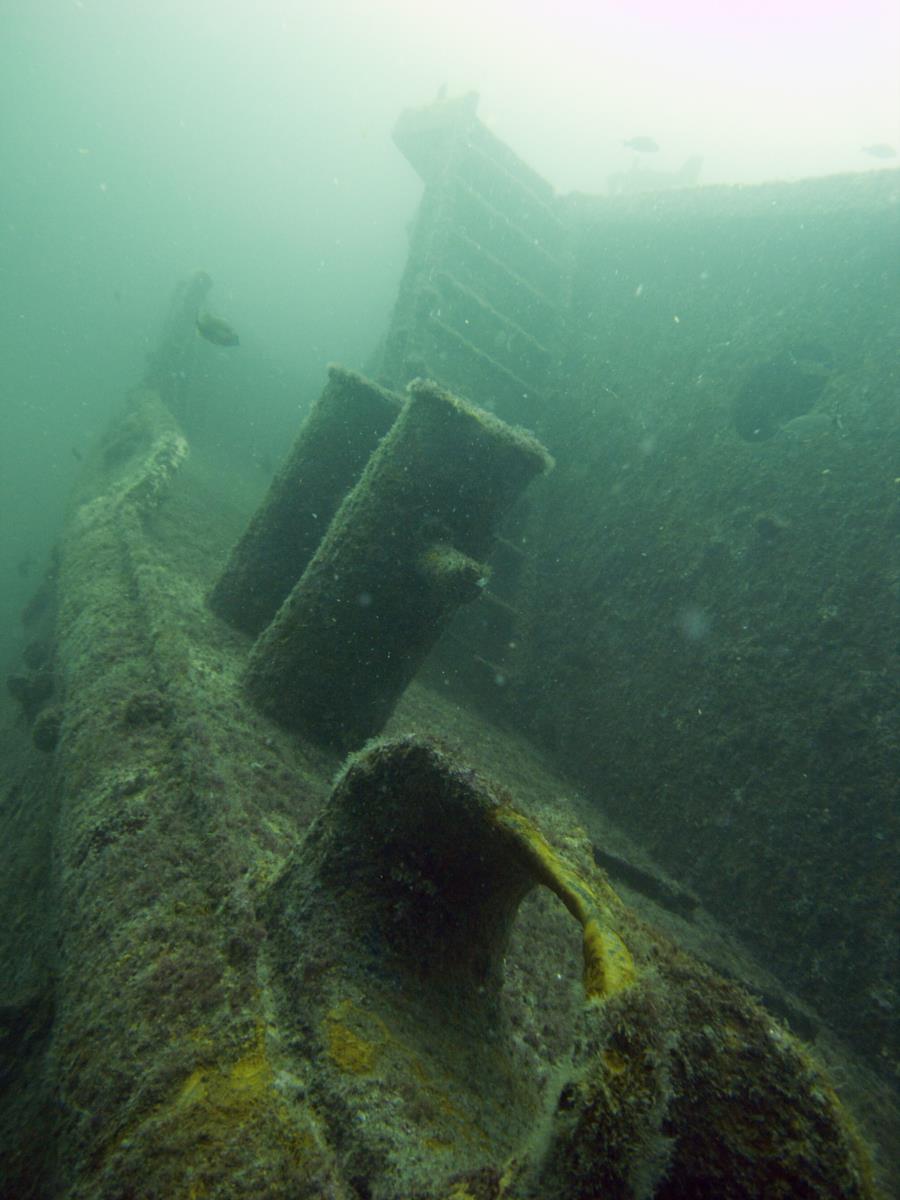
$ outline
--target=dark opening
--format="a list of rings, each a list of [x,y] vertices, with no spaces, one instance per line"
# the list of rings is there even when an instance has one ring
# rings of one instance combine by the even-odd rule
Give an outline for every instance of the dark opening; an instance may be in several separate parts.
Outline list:
[[[805,345],[784,352],[777,357],[751,368],[737,396],[734,409],[734,423],[738,434],[746,440],[756,442],[769,440],[788,422],[809,412],[816,404],[825,386],[831,366],[830,356],[823,346]]]

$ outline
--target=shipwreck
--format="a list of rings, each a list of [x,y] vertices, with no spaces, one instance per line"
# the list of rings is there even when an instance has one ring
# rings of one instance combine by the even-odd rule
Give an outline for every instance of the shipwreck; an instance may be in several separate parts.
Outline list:
[[[180,285],[157,349],[114,422],[85,461],[57,553],[25,615],[27,650],[10,673],[3,719],[0,812],[0,1195],[7,1200],[302,1200],[478,1200],[876,1198],[897,1170],[896,678],[897,410],[889,390],[892,280],[882,268],[896,232],[899,173],[661,194],[563,198],[483,125],[469,98],[403,114],[394,138],[425,184],[406,269],[379,354],[363,373],[334,365],[263,496],[248,508],[207,453],[196,395],[215,396],[215,351],[198,346],[194,324],[211,282],[201,273]]]

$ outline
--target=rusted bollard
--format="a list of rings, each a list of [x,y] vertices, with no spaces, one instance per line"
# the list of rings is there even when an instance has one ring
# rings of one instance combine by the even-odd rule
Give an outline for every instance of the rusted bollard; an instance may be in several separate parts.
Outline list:
[[[530,434],[510,426],[428,382],[413,381],[404,408],[338,512],[303,575],[252,651],[245,681],[256,704],[277,721],[340,749],[354,748],[381,729],[399,697],[458,605],[479,595],[488,573],[482,562],[493,546],[495,523],[529,481],[552,464],[548,453]]]

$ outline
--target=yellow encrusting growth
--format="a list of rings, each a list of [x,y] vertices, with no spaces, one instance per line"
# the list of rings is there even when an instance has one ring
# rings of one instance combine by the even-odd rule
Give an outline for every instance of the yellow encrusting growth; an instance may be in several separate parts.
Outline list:
[[[350,1022],[355,1019],[358,1025],[361,1014],[349,1000],[344,1000],[330,1010],[324,1020],[325,1043],[328,1055],[341,1071],[348,1074],[365,1075],[372,1072],[382,1049],[386,1031],[382,1030],[382,1037],[376,1042],[351,1027]]]
[[[328,1021],[326,1029],[328,1053],[337,1066],[344,1072],[356,1074],[367,1074],[371,1072],[375,1064],[377,1053],[376,1047],[362,1038],[347,1026],[334,1021]]]
[[[173,1107],[173,1116],[181,1110],[182,1116],[175,1118],[183,1128],[196,1128],[199,1144],[213,1145],[255,1121],[268,1109],[280,1124],[278,1111],[282,1104],[272,1090],[273,1072],[266,1054],[264,1033],[260,1027],[253,1044],[244,1055],[228,1066],[214,1066],[195,1069],[184,1082]],[[187,1182],[187,1200],[194,1200],[207,1194],[205,1182],[200,1178]],[[191,1168],[203,1173],[204,1153],[190,1154]],[[299,1152],[299,1141],[293,1152]]]
[[[177,1104],[202,1104],[223,1114],[257,1100],[272,1083],[272,1070],[265,1052],[264,1033],[260,1030],[254,1043],[248,1052],[228,1067],[197,1068],[186,1079],[177,1098]]]
[[[583,984],[588,998],[600,998],[612,995],[633,983],[636,977],[633,959],[626,945],[609,925],[607,908],[601,901],[595,889],[569,864],[554,849],[531,821],[508,806],[503,806],[494,815],[495,822],[513,836],[541,883],[555,893],[569,911],[581,924],[583,932]],[[611,888],[604,886],[605,899],[617,899]]]
[[[263,1164],[267,1155],[280,1162],[287,1178],[300,1183],[324,1161],[314,1123],[307,1114],[286,1101],[268,1054],[265,1021],[258,1020],[239,1057],[231,1061],[214,1061],[215,1042],[202,1027],[191,1032],[194,1045],[203,1047],[208,1056],[207,1063],[192,1070],[170,1097],[125,1129],[106,1150],[105,1168],[127,1147],[145,1143],[157,1146],[158,1160],[178,1164],[164,1194],[175,1200],[200,1200],[208,1196],[223,1196],[229,1171],[235,1168],[236,1150],[249,1137],[259,1148],[257,1163]]]
[[[590,917],[583,927],[583,958],[584,962],[583,981],[586,994],[590,997],[609,996],[620,991],[635,981],[635,970],[633,960],[622,939],[611,929],[602,927],[596,918]]]

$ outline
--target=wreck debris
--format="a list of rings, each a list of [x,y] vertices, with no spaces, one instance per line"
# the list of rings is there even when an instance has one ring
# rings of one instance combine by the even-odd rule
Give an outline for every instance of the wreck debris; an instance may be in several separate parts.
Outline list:
[[[31,896],[52,898],[47,970],[4,998],[4,1066],[19,1072],[0,1109],[8,1195],[83,1198],[194,1194],[213,1198],[351,1196],[457,1200],[463,1195],[521,1200],[714,1194],[732,1200],[775,1194],[870,1200],[866,1160],[829,1084],[807,1054],[764,1010],[638,921],[594,868],[591,845],[565,819],[546,833],[501,790],[430,742],[404,737],[353,756],[311,824],[294,816],[299,796],[319,784],[298,763],[264,795],[244,782],[245,751],[258,729],[234,685],[235,672],[207,672],[189,612],[201,613],[199,588],[188,606],[159,529],[171,506],[190,505],[175,481],[183,447],[177,427],[154,394],[141,391],[82,492],[63,544],[55,646],[63,701],[51,815],[52,866],[33,882]],[[477,562],[480,542],[431,525],[429,531]],[[547,1002],[559,1028],[545,1042],[530,1010]],[[527,987],[512,981],[504,959],[520,971],[524,956],[532,973]],[[571,934],[581,935],[582,988],[576,982]]]
[[[342,499],[356,482],[373,450],[396,418],[403,400],[356,373],[331,365],[328,383],[306,420],[286,460],[269,487],[268,493],[232,552],[225,569],[212,590],[209,602],[214,611],[242,631],[256,635],[270,622],[308,564]]]
[[[411,235],[410,253],[382,354],[380,375],[399,388],[416,376],[428,376],[450,389],[491,405],[506,420],[528,423],[538,419],[544,408],[553,359],[552,347],[561,332],[569,273],[569,227],[560,217],[560,204],[550,184],[493,135],[477,116],[478,96],[474,94],[403,112],[396,125],[393,138],[426,187]]]
[[[512,807],[507,796],[433,743],[410,737],[375,743],[347,761],[327,805],[308,833],[306,841],[271,889],[266,918],[286,1041],[296,1027],[311,1028],[317,1062],[314,1103],[359,1143],[379,1142],[388,1188],[373,1194],[408,1195],[434,1172],[428,1145],[441,1143],[442,1174],[491,1160],[488,1142],[508,1148],[527,1135],[535,1113],[527,1082],[516,1069],[511,1030],[502,1002],[503,963],[511,928],[524,896],[541,884],[556,892],[583,927],[584,988],[596,998],[617,993],[634,978],[630,952],[607,919],[610,891],[599,876],[593,887],[553,849],[531,821]],[[388,1115],[384,1097],[406,1096],[408,1113]],[[417,1126],[412,1137],[403,1132],[408,1120]],[[371,1115],[365,1126],[355,1118],[364,1110]],[[419,1102],[409,1093],[418,1086],[424,1095]]]
[[[22,1045],[9,1010],[10,978],[0,996],[0,1022],[18,1041],[0,1037],[0,1076],[22,1060],[22,1087],[0,1094],[0,1194],[102,1199],[115,1196],[304,1197],[344,1194],[332,1180],[311,1112],[284,1098],[270,1060],[255,967],[261,931],[245,888],[254,841],[224,793],[242,801],[213,763],[209,690],[191,667],[198,645],[180,607],[181,590],[157,533],[167,500],[176,505],[184,493],[174,486],[187,446],[172,415],[154,392],[139,388],[81,484],[62,548],[55,652],[62,695],[52,810],[47,829],[54,851],[42,895],[49,898],[43,916],[53,947],[46,994],[37,996],[53,1017]],[[52,735],[50,709],[40,734]]]
[[[358,483],[344,500],[306,571],[252,650],[245,681],[257,706],[285,726],[308,731],[315,739],[343,750],[355,748],[379,730],[459,603],[478,597],[487,577],[483,561],[492,548],[496,523],[528,481],[551,465],[550,456],[534,438],[425,381],[414,381],[401,414],[374,454]]]
[[[374,744],[349,759],[326,806],[271,891],[266,915],[278,1006],[289,1044],[303,1045],[317,1063],[310,1099],[333,1125],[338,1146],[352,1146],[352,1158],[372,1165],[366,1181],[373,1194],[449,1200],[469,1178],[492,1184],[473,1194],[517,1200],[569,1200],[573,1197],[715,1196],[744,1200],[772,1194],[865,1199],[874,1195],[866,1153],[826,1078],[806,1050],[740,988],[719,978],[642,924],[620,901],[603,876],[568,860],[506,794],[429,741],[408,737]],[[504,958],[515,916],[526,895],[540,885],[550,888],[582,926],[585,1001],[572,1036],[582,1047],[539,1104],[527,1082],[501,991]],[[549,973],[559,970],[552,942],[534,950]],[[434,1188],[434,1163],[426,1148],[440,1144],[443,1183]]]

